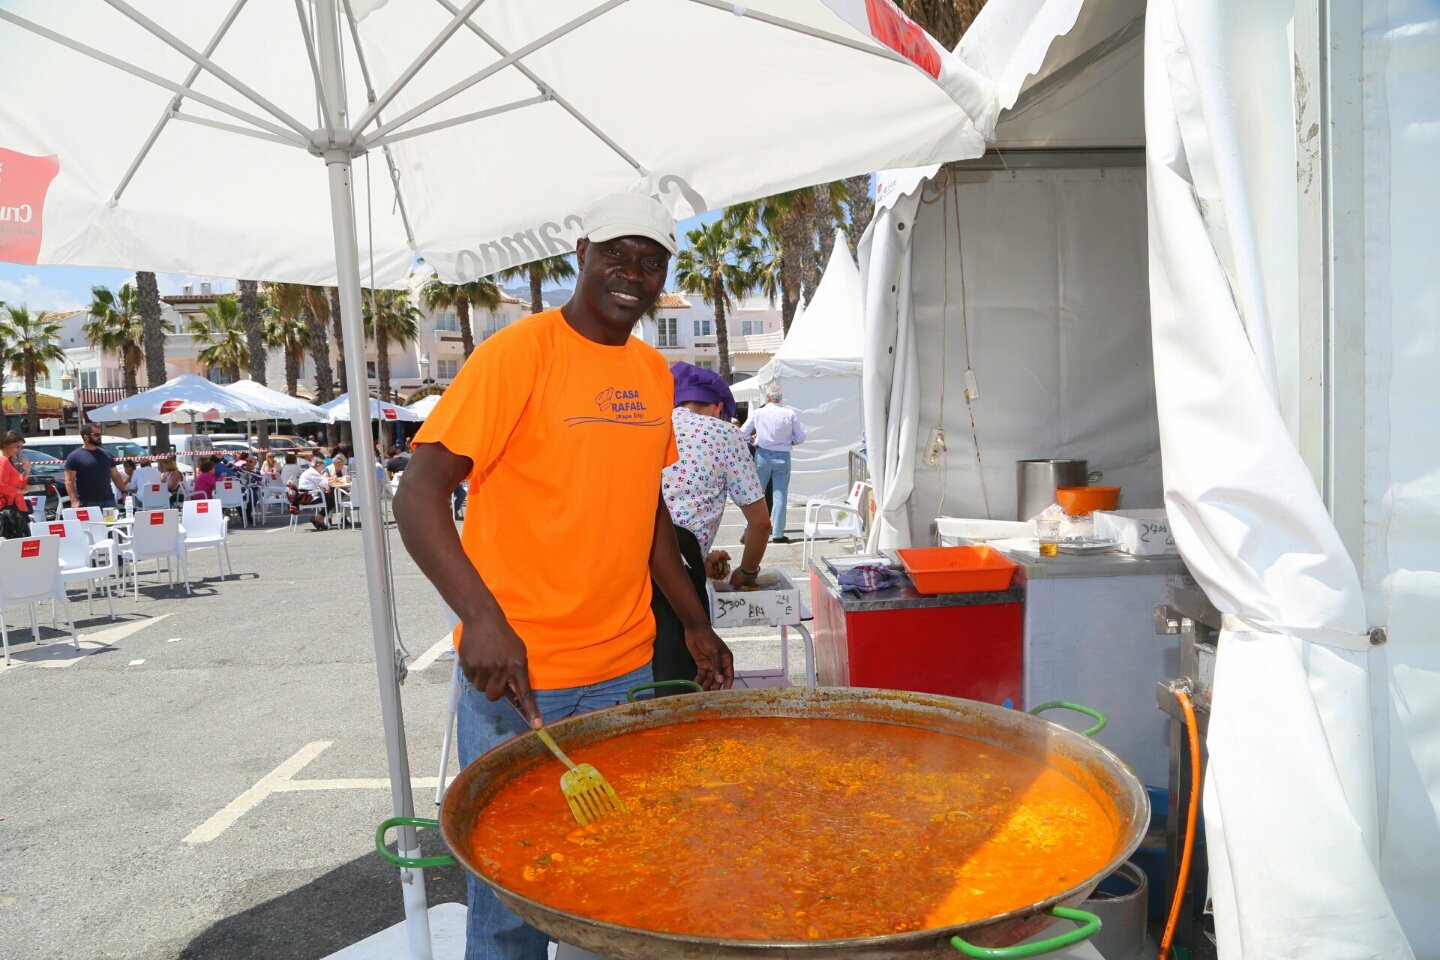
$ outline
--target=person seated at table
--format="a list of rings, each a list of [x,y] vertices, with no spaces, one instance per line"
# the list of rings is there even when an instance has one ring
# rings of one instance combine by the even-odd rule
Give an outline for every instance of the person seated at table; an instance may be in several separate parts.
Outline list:
[[[288,452],[284,454],[284,463],[279,472],[279,481],[288,487],[296,485],[300,477],[307,468],[305,464],[301,464],[296,453]]]
[[[236,479],[237,475],[235,470],[229,459],[224,454],[218,454],[211,458],[213,471],[217,479]]]
[[[195,477],[191,499],[209,499],[214,497],[214,492],[218,482],[215,473],[215,461],[208,457],[202,457],[197,464],[197,472]]]
[[[326,476],[333,482],[348,482],[349,478],[348,467],[348,457],[338,448],[326,469]]]
[[[393,479],[398,474],[402,473],[408,465],[411,459],[409,454],[403,453],[397,445],[391,445],[387,451],[387,457],[384,462],[384,468],[389,478]]]
[[[179,471],[177,462],[174,457],[166,457],[161,460],[160,469],[160,482],[164,484],[170,496],[172,506],[176,506],[183,498],[183,474]]]
[[[138,465],[130,475],[130,484],[127,492],[138,494],[141,488],[147,485],[162,483],[162,473],[152,465],[152,460],[144,458],[139,461]]]
[[[277,461],[273,452],[267,451],[264,455],[263,461],[257,466],[256,471],[261,478],[266,481],[272,481],[280,479],[280,463]]]
[[[302,473],[293,490],[291,511],[296,514],[301,506],[324,501],[326,515],[323,519],[319,513],[312,515],[311,522],[319,531],[329,529],[328,513],[334,509],[334,497],[333,482],[324,469],[321,458],[315,457],[308,468]]]
[[[123,500],[125,493],[135,490],[135,483],[134,476],[138,468],[136,462],[132,460],[128,460],[121,465],[121,473],[127,481],[123,489],[118,491],[117,500]]]

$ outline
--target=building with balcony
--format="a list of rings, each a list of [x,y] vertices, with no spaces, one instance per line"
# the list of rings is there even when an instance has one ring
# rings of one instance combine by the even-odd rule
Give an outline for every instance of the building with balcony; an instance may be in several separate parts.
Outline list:
[[[656,317],[643,319],[636,334],[661,351],[671,363],[685,361],[705,369],[719,369],[718,339],[715,328],[714,307],[697,298],[693,299],[666,291],[656,303]],[[759,370],[773,355],[783,340],[780,310],[762,297],[750,297],[739,303],[726,319],[732,375],[732,379],[738,380]]]

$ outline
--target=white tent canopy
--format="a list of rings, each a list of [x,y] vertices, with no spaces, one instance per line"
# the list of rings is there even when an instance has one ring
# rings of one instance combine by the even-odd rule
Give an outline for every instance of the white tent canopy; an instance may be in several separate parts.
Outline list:
[[[1034,456],[1098,455],[1130,505],[1163,499],[1182,558],[1224,616],[1209,730],[1205,809],[1210,879],[1221,958],[1440,958],[1440,685],[1434,625],[1440,618],[1440,551],[1431,532],[1440,524],[1440,427],[1432,414],[1440,278],[1430,262],[1440,238],[1440,199],[1431,182],[1440,164],[1440,52],[1431,9],[1378,2],[1323,4],[1089,0],[1070,35],[1052,47],[1037,75],[1002,90],[997,157],[885,176],[876,218],[860,247],[866,290],[866,431],[879,504],[878,546],[918,540],[940,508],[951,515],[1007,506],[1019,445],[1041,438]],[[929,429],[942,420],[949,436],[949,473],[917,463]],[[1020,7],[992,0],[960,45],[962,55]],[[978,376],[973,435],[965,401],[965,369]]]
[[[759,401],[764,393],[758,374],[739,381],[731,385],[732,395],[737,403],[755,403]]]
[[[785,404],[795,409],[806,432],[806,442],[793,448],[789,492],[799,498],[836,492],[849,482],[849,452],[860,448],[862,420],[860,399],[863,346],[863,299],[861,279],[844,233],[840,232],[814,296],[796,316],[779,350],[755,377],[757,397],[770,383],[781,386]]]
[[[420,420],[424,420],[434,409],[441,398],[441,394],[432,394],[407,404],[405,409]]]
[[[140,392],[117,402],[87,410],[86,419],[100,423],[140,420],[170,423],[192,423],[198,420],[256,420],[284,416],[266,402],[233,393],[225,388],[197,375],[185,374],[171,379],[161,386]]]
[[[264,419],[285,419],[295,423],[327,423],[332,422],[327,412],[319,407],[270,388],[250,379],[243,379],[234,383],[228,384],[225,389],[232,393],[249,398],[273,411]]]
[[[407,407],[380,401],[373,397],[369,397],[369,419],[396,422],[420,422],[425,418]],[[348,422],[352,419],[349,403],[349,393],[342,395],[319,407],[336,422]]]

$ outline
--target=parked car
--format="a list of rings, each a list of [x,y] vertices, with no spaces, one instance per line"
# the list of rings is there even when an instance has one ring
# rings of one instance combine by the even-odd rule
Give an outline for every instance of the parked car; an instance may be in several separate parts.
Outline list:
[[[316,445],[311,443],[300,436],[271,434],[268,438],[268,448],[279,456],[292,451],[303,457],[308,457]],[[251,438],[254,448],[258,450],[258,435]]]
[[[25,450],[39,452],[63,461],[68,454],[83,445],[81,439],[77,434],[70,436],[48,436],[27,438]],[[101,445],[116,458],[150,458],[156,460],[158,465],[159,455],[150,453],[141,442],[131,438],[105,435],[101,440]],[[182,460],[178,465],[182,474],[188,475],[193,473],[193,464],[187,464]]]
[[[21,449],[20,456],[30,464],[30,480],[24,491],[25,497],[44,496],[46,518],[53,518],[56,514],[60,497],[65,495],[64,472],[64,461],[43,452],[27,447]]]

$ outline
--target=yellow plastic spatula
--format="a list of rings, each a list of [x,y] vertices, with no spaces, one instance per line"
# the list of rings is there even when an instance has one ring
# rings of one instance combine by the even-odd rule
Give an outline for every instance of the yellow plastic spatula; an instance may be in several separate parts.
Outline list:
[[[628,810],[614,789],[595,767],[587,763],[577,764],[573,763],[543,727],[532,730],[568,769],[561,777],[560,782],[563,794],[576,820],[583,826],[594,820],[612,813],[628,814]],[[507,689],[505,698],[529,724],[518,704]]]

